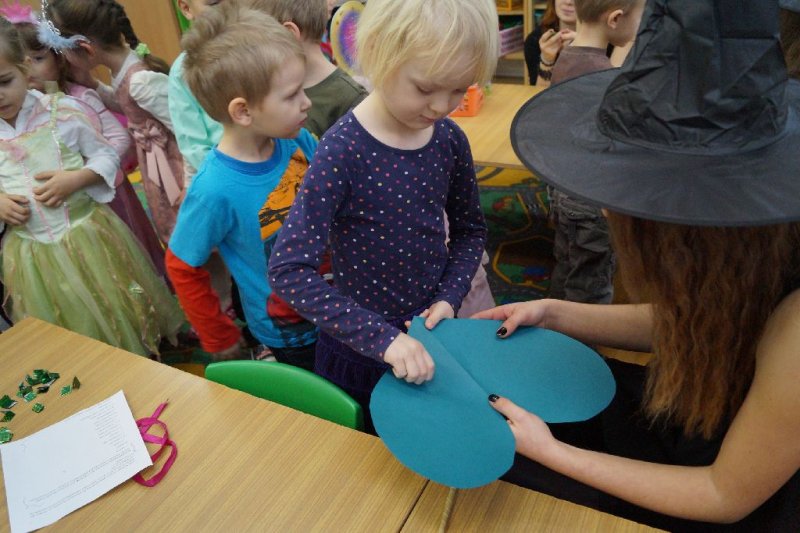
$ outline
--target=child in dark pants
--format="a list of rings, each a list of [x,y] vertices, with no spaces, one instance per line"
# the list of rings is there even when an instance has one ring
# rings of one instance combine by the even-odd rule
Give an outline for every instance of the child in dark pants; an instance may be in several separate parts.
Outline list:
[[[555,232],[554,253],[556,261],[550,280],[550,297],[584,303],[611,303],[613,296],[613,280],[615,269],[615,260],[609,237],[608,224],[599,209],[567,195],[551,187],[551,210],[556,228]],[[644,0],[574,0],[579,25],[575,38],[571,45],[563,48],[552,70],[552,84],[556,84],[584,74],[612,68],[612,64],[606,54],[607,45],[622,46],[632,40],[638,27],[644,4]],[[583,105],[580,101],[573,105]]]

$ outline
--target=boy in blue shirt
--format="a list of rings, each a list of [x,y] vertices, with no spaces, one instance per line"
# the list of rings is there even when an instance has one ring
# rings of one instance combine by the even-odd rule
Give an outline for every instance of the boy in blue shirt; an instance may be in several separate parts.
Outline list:
[[[238,327],[222,312],[206,271],[201,268],[216,247],[238,286],[248,327],[257,340],[271,350],[277,360],[311,369],[317,332],[313,325],[297,317],[272,294],[266,276],[267,255],[298,188],[317,143],[303,127],[311,103],[302,90],[306,64],[301,46],[288,30],[267,15],[232,2],[207,11],[193,23],[183,42],[186,53],[182,71],[193,94],[211,118],[222,124],[223,132],[218,145],[207,154],[181,207],[167,253],[167,270],[180,302],[200,338],[202,347],[220,360],[238,357],[243,344]],[[259,221],[259,211],[268,206],[272,217]]]

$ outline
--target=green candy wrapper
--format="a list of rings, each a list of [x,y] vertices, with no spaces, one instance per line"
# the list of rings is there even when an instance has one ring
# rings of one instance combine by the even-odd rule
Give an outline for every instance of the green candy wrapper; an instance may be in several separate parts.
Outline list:
[[[60,391],[60,395],[63,396],[70,394],[72,390],[72,386],[70,385],[65,385],[67,386],[62,387]]]
[[[23,400],[26,402],[29,402],[36,398],[37,394],[35,392],[31,391],[23,396]]]
[[[44,409],[44,405],[40,403],[36,403],[32,406],[32,410],[36,413],[39,413],[43,411]]]
[[[0,398],[0,408],[7,409],[14,407],[17,403],[18,402],[12,399],[7,395],[5,395]]]
[[[3,427],[1,428],[0,429],[0,444],[4,444],[12,440],[13,436],[13,434],[8,428],[4,427]]]
[[[11,411],[3,411],[3,416],[1,421],[0,419],[0,422],[7,422],[13,419],[15,415],[15,413]]]

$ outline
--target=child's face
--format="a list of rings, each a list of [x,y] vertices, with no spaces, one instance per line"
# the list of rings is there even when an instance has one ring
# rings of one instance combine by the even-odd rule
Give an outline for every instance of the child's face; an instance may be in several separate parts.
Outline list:
[[[472,72],[468,69],[459,68],[465,61],[455,61],[451,67],[438,72],[434,79],[427,74],[428,62],[421,59],[412,59],[399,67],[395,73],[390,76],[379,90],[380,94],[388,112],[401,126],[409,130],[422,130],[430,127],[438,120],[446,116],[459,105],[469,87],[474,81]]]
[[[193,20],[202,14],[205,9],[209,7],[220,3],[223,0],[179,0],[178,3],[179,8],[185,17],[189,20]]]
[[[59,77],[59,68],[57,59],[55,53],[51,50],[46,48],[38,51],[31,51],[28,56],[30,58],[29,75],[29,84],[31,88],[41,91],[45,90],[45,81],[58,81]]]
[[[296,138],[307,119],[307,112],[311,105],[310,101],[303,91],[303,84],[305,76],[305,64],[301,59],[295,57],[285,62],[282,69],[277,72],[272,81],[272,87],[270,91],[261,101],[259,105],[250,108],[252,119],[251,127],[254,132],[265,137],[278,138]]]
[[[575,24],[577,20],[575,8],[573,0],[555,0],[555,7],[556,15],[560,21],[569,24]]]
[[[8,123],[13,126],[26,97],[28,86],[27,76],[23,72],[18,65],[13,64],[4,58],[0,57],[0,117]]]

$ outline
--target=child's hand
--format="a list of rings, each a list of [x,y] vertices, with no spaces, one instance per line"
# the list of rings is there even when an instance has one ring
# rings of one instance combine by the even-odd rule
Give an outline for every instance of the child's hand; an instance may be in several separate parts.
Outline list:
[[[26,223],[30,216],[29,200],[24,196],[0,193],[0,220],[6,224],[15,225],[21,225]]]
[[[44,181],[44,184],[33,189],[34,199],[48,207],[59,207],[71,194],[87,185],[85,173],[85,169],[69,171],[55,170],[42,172],[34,176],[36,180]]]
[[[442,300],[436,302],[420,314],[420,316],[426,319],[425,326],[428,329],[433,329],[443,318],[453,318],[455,315],[453,307],[447,302]]]
[[[422,344],[405,333],[400,333],[386,350],[383,361],[392,366],[394,375],[399,379],[403,379],[409,383],[420,384],[433,378],[434,370],[434,362]]]

